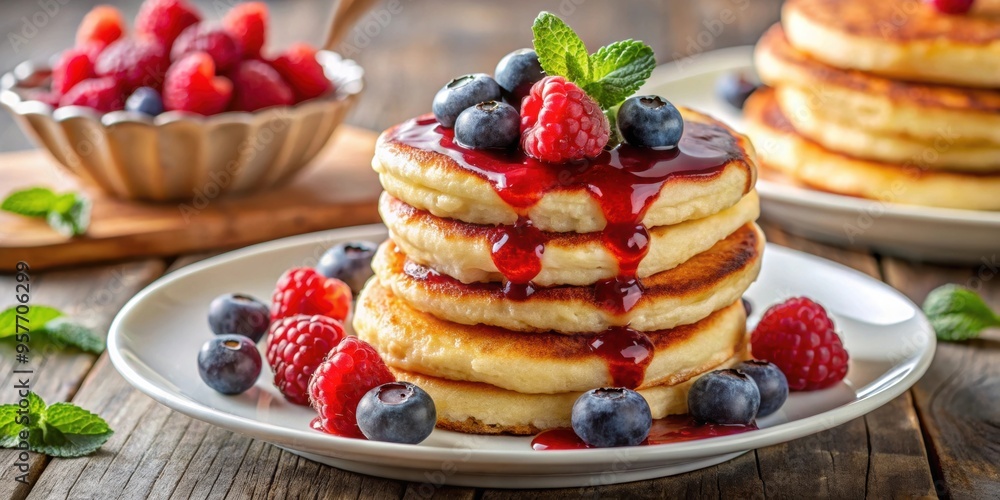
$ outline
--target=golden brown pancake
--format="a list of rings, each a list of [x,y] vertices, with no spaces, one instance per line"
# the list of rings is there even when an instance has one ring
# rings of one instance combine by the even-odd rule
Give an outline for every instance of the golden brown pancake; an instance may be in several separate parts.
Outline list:
[[[975,87],[1000,88],[1000,17],[993,15],[946,15],[922,0],[787,0],[782,9],[782,23],[793,46],[834,67],[860,70],[906,80],[915,80]]]
[[[413,308],[449,321],[470,325],[487,324],[518,331],[592,333],[601,332],[612,326],[628,326],[639,331],[664,330],[699,321],[715,311],[736,302],[758,275],[764,246],[764,237],[759,228],[751,221],[710,248],[672,269],[641,279],[645,292],[632,309],[622,315],[600,304],[596,286],[570,286],[540,287],[524,300],[507,300],[501,282],[464,284],[427,266],[412,261],[390,240],[381,246],[372,263],[380,282]]]

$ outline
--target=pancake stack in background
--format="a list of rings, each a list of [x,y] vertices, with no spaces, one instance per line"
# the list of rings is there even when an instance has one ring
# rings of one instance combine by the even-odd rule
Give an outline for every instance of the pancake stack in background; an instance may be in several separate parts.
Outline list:
[[[516,152],[480,152],[454,146],[451,129],[440,127],[432,117],[422,117],[391,128],[379,138],[373,164],[385,189],[379,208],[392,238],[381,246],[372,264],[376,274],[359,296],[354,321],[356,335],[374,345],[394,374],[425,389],[436,402],[439,427],[470,433],[532,434],[549,428],[569,427],[572,405],[582,392],[607,385],[637,388],[650,405],[654,419],[687,412],[687,389],[702,374],[749,358],[742,295],[759,273],[765,237],[754,222],[759,212],[753,149],[748,140],[711,118],[684,109],[685,127],[679,150],[657,152],[622,146],[582,166],[543,164]]]
[[[783,7],[781,24],[773,26],[759,41],[755,54],[756,69],[766,86],[751,96],[744,108],[747,130],[757,149],[765,177],[771,177],[829,192],[900,203],[979,210],[1000,210],[1000,16],[981,13],[948,16],[922,0],[788,0]]]

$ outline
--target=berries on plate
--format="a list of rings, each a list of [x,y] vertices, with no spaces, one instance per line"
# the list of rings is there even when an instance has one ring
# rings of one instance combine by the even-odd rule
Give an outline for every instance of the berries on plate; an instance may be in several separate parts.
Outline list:
[[[250,112],[273,106],[289,105],[294,103],[294,96],[291,89],[276,70],[266,63],[258,60],[246,60],[240,62],[229,75],[233,85],[233,98],[229,109]]]
[[[494,73],[496,81],[504,91],[508,100],[515,108],[519,108],[521,99],[528,94],[533,84],[540,80],[546,75],[539,62],[537,54],[534,49],[524,48],[514,51],[504,56],[499,62]]]
[[[218,72],[223,72],[228,70],[240,60],[241,50],[230,34],[219,26],[209,23],[201,22],[187,27],[175,40],[170,53],[171,60],[176,61],[191,53],[198,52],[204,52],[211,56]]]
[[[125,24],[121,14],[116,8],[106,5],[98,5],[85,15],[76,33],[76,45],[81,46],[91,43],[98,43],[102,46],[106,46],[119,39],[125,33]]]
[[[205,115],[216,114],[226,109],[233,92],[233,84],[226,77],[215,76],[215,65],[208,53],[196,52],[183,57],[172,65],[167,73],[163,87],[163,98],[165,110],[185,111]]]
[[[747,98],[757,89],[759,85],[751,80],[744,72],[730,72],[721,76],[716,83],[716,94],[736,109],[742,109]]]
[[[436,424],[436,409],[432,398],[422,389],[408,382],[389,382],[374,388],[365,393],[356,409],[357,426],[369,440],[410,444],[418,444],[430,435]]]
[[[246,337],[239,335],[221,335],[208,340],[202,347],[198,355],[198,362],[199,374],[204,382],[213,389],[221,393],[230,395],[243,393],[254,385],[260,373],[262,365],[261,357],[255,343]]]
[[[376,350],[369,344],[355,337],[346,337],[327,357],[319,366],[309,384],[309,396],[312,405],[319,415],[315,423],[318,430],[342,436],[359,438],[364,436],[357,423],[356,412],[363,396],[372,389],[395,380]]]
[[[170,63],[167,47],[158,41],[132,38],[122,38],[110,45],[101,52],[95,63],[95,71],[98,76],[115,78],[124,90],[129,92],[141,86],[161,87]]]
[[[72,89],[60,98],[58,106],[69,106],[73,105],[89,107],[101,112],[109,112],[123,109],[124,97],[118,81],[110,77],[93,78],[82,81],[74,85]]]
[[[459,116],[454,127],[455,138],[459,144],[467,148],[478,149],[498,148],[503,149],[514,147],[517,143],[519,138],[520,117],[517,110],[510,105],[499,101],[486,101],[465,109]]]
[[[773,306],[766,311],[752,334],[751,347],[754,358],[773,362],[786,376],[791,390],[796,391],[823,389],[837,383],[847,375],[849,357],[831,320],[823,307],[808,298],[798,297]]]
[[[745,314],[748,318],[752,313],[753,309],[751,302],[745,297],[741,297],[741,301],[745,312]]]
[[[157,41],[168,49],[184,29],[200,21],[201,18],[196,9],[184,0],[146,0],[140,8],[135,20],[135,32],[142,37]]]
[[[355,294],[359,292],[367,281],[373,274],[371,263],[373,257],[379,245],[365,241],[355,241],[336,245],[327,250],[320,259],[316,267],[317,272],[326,277],[339,279],[348,285]]]
[[[160,94],[154,89],[150,87],[140,87],[129,96],[125,103],[126,110],[145,114],[149,116],[156,116],[163,112],[163,103]]]
[[[460,113],[466,109],[479,103],[487,101],[499,101],[501,97],[501,89],[495,80],[488,75],[481,73],[465,75],[452,80],[438,91],[433,100],[432,111],[439,123],[446,127],[453,127]]]
[[[213,299],[209,306],[208,321],[211,329],[215,335],[236,334],[246,336],[255,342],[259,341],[268,330],[270,325],[269,306],[250,296],[241,294],[224,294]]]
[[[271,64],[293,91],[297,102],[317,97],[327,93],[332,90],[333,86],[316,57],[316,49],[305,43],[295,43],[273,60]]]
[[[617,125],[624,141],[632,146],[663,149],[676,147],[682,136],[684,125],[680,112],[668,101],[658,96],[634,96],[625,100],[618,110],[617,119]]]
[[[52,70],[52,91],[59,95],[64,95],[76,85],[82,81],[95,76],[92,61],[85,50],[77,48],[71,48],[62,52]]]
[[[265,42],[267,25],[269,16],[266,4],[259,2],[243,2],[235,5],[224,15],[222,23],[227,32],[238,42],[244,58],[249,59],[260,57],[261,50]]]
[[[756,384],[760,395],[760,405],[757,413],[758,417],[768,416],[778,410],[786,402],[789,392],[788,380],[778,367],[771,362],[756,360],[748,360],[737,365],[735,369],[751,377]]]
[[[608,143],[610,132],[609,123],[599,105],[578,86],[560,76],[547,76],[533,85],[529,94],[521,103],[521,146],[527,155],[546,162],[559,163],[597,157]]]
[[[949,14],[965,14],[970,10],[975,0],[924,0],[933,6],[937,10],[942,13]]]
[[[302,405],[309,405],[309,394],[308,390],[310,379],[324,359],[344,338],[343,326],[339,321],[325,316],[296,315],[275,321],[271,325],[267,342],[266,356],[274,374],[273,383],[290,402]]]
[[[573,405],[571,417],[572,427],[575,433],[587,444],[596,447],[637,446],[647,438],[652,425],[652,416],[647,402],[638,392],[624,388],[600,388],[583,393]]]
[[[325,277],[312,268],[301,267],[288,270],[279,279],[272,297],[271,312],[272,321],[295,315],[323,315],[341,321],[346,319],[350,309],[352,294],[350,287],[339,279]]]
[[[733,369],[724,369],[706,373],[695,381],[688,394],[688,406],[691,416],[701,422],[726,425],[750,425],[758,413],[761,401],[761,396],[755,381],[748,375]]]

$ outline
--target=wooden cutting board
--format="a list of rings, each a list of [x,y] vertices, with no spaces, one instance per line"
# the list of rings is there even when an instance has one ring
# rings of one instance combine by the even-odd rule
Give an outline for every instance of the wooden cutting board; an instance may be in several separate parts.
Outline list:
[[[211,198],[193,193],[191,198],[169,203],[149,203],[118,200],[82,186],[76,178],[66,173],[42,150],[0,154],[0,197],[25,187],[44,186],[58,191],[85,190],[93,201],[92,221],[86,235],[73,238],[62,237],[43,221],[0,212],[0,271],[11,271],[20,260],[27,261],[33,270],[147,256],[167,256],[213,249],[232,248],[291,235],[338,227],[379,222],[376,204],[381,188],[370,165],[377,133],[342,125],[318,157],[287,185],[263,193],[240,196]]]

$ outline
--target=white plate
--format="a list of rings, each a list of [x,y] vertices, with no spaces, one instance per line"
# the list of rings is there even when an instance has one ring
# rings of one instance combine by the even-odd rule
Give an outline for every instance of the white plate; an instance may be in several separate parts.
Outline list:
[[[1000,249],[1000,212],[949,209],[898,204],[839,195],[771,182],[761,179],[757,182],[764,218],[779,224],[791,232],[830,243],[871,249],[879,252],[913,259],[977,264]],[[707,112],[741,131],[743,124],[740,112],[718,97],[715,91],[717,77],[732,71],[753,71],[752,47],[746,46],[706,52],[660,66],[639,93],[662,95],[675,103]]]
[[[212,258],[164,276],[134,297],[117,316],[109,332],[108,350],[115,367],[133,386],[165,405],[189,416],[278,445],[317,461],[352,471],[410,481],[498,488],[521,487],[565,487],[626,482],[680,473],[720,463],[754,448],[776,444],[828,429],[874,410],[909,388],[926,371],[936,344],[929,324],[916,306],[892,288],[865,275],[818,258],[776,246],[767,247],[761,277],[747,293],[756,310],[791,295],[808,295],[826,306],[833,315],[852,359],[846,382],[825,391],[793,394],[780,412],[760,420],[758,431],[694,442],[630,448],[535,452],[529,446],[530,438],[465,435],[437,429],[422,445],[401,445],[335,437],[311,430],[307,425],[314,414],[309,408],[288,404],[271,384],[267,366],[255,388],[239,396],[223,396],[208,388],[199,378],[195,362],[198,349],[211,336],[206,319],[208,304],[218,294],[241,291],[261,298],[269,297],[277,277],[290,266],[313,265],[325,249],[338,242],[353,240],[381,241],[386,235],[384,227],[375,225],[329,231],[268,242]]]

